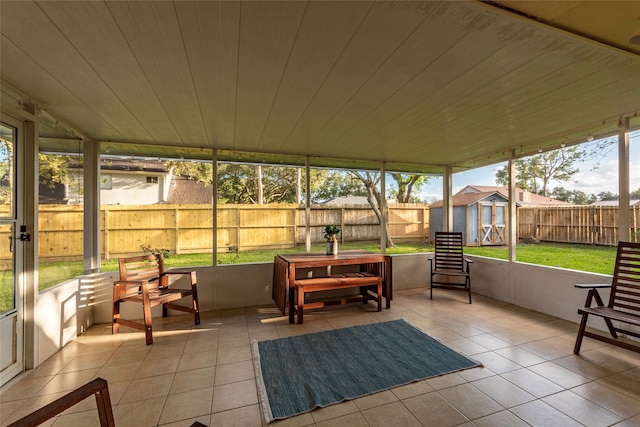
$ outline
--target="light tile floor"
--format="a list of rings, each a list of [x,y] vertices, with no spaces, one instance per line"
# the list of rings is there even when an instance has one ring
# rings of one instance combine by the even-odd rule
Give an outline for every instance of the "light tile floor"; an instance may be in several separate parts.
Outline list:
[[[445,291],[437,292],[432,302],[426,288],[396,291],[391,309],[375,313],[373,304],[357,304],[307,312],[304,325],[292,325],[272,307],[256,307],[202,313],[202,324],[194,328],[190,316],[175,316],[168,319],[156,319],[153,346],[146,346],[141,332],[123,328],[124,332],[111,336],[110,325],[96,325],[15,384],[2,390],[0,398],[0,422],[5,426],[96,377],[105,378],[108,382],[117,426],[189,426],[197,421],[208,426],[259,426],[263,424],[252,361],[250,342],[359,324],[403,318],[462,352],[481,362],[485,366],[418,382],[276,422],[271,426],[492,426],[640,426],[640,355],[586,338],[580,356],[572,354],[577,324],[476,295],[472,306],[465,303],[463,295]],[[46,423],[55,426],[98,426],[95,399],[89,398]]]

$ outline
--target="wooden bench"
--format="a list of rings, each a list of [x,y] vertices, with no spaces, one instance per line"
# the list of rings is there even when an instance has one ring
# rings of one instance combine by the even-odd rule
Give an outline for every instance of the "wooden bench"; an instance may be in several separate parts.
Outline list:
[[[377,301],[377,311],[381,311],[382,307],[382,277],[368,273],[363,272],[359,273],[349,273],[341,275],[335,275],[324,277],[299,279],[295,280],[295,286],[289,290],[289,323],[294,323],[294,317],[297,312],[297,323],[302,325],[303,319],[304,309],[320,308],[328,305],[337,304],[342,304],[361,301],[365,304],[371,299]],[[335,290],[349,288],[360,288],[360,296],[328,301],[305,302],[305,295],[314,292]],[[370,287],[376,286],[375,296],[369,294]]]
[[[146,345],[153,344],[152,329],[152,321],[151,308],[158,305],[162,305],[162,316],[166,317],[169,309],[192,313],[197,326],[200,322],[197,289],[196,271],[165,270],[164,258],[162,254],[140,256],[119,259],[120,280],[114,282],[113,295],[113,314],[112,333],[119,333],[119,324],[145,331]],[[132,302],[143,305],[143,323],[122,319],[120,315],[120,305],[124,302]],[[170,288],[169,275],[179,275],[188,276],[190,281],[190,289]],[[171,302],[190,296],[192,302],[190,307],[175,304]]]
[[[574,349],[575,354],[579,353],[582,341],[584,336],[640,353],[640,344],[635,344],[629,340],[620,340],[618,333],[640,338],[640,332],[624,329],[612,322],[618,322],[629,325],[629,327],[640,327],[640,243],[619,242],[618,247],[612,283],[608,284],[577,284],[576,287],[589,290],[584,308],[577,309],[582,316]],[[585,330],[589,314],[603,318],[611,336],[611,337]],[[598,292],[601,288],[611,288],[609,303],[605,306],[603,301]],[[590,307],[594,299],[598,306]]]

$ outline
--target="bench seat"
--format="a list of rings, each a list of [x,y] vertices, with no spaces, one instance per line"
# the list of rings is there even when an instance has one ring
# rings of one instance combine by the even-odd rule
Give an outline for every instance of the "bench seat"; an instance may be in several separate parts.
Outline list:
[[[578,314],[585,314],[585,313],[613,320],[640,326],[640,315],[621,311],[604,306],[605,307],[598,307],[582,308],[578,310]]]
[[[294,323],[295,316],[297,313],[297,323],[302,325],[303,319],[304,309],[320,308],[328,305],[337,304],[342,304],[361,301],[366,304],[371,299],[377,301],[377,311],[381,311],[382,305],[382,278],[378,276],[368,273],[349,273],[345,274],[324,277],[308,278],[295,280],[293,288],[289,290],[289,300],[290,304],[289,317],[289,323]],[[328,301],[305,302],[305,295],[309,293],[343,289],[348,288],[360,288],[360,295],[349,298],[335,299]],[[375,286],[375,296],[369,295],[369,288]]]

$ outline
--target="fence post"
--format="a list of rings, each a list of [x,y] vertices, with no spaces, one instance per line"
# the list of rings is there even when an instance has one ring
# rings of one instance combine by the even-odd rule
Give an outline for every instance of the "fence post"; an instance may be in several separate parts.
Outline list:
[[[241,222],[241,213],[240,208],[238,205],[236,208],[236,233],[237,251],[240,251],[241,247],[240,237],[241,227],[240,220]]]
[[[297,244],[298,226],[298,207],[294,208],[291,208],[293,211],[294,218],[293,233],[292,232],[293,246],[294,248],[298,246]]]
[[[180,248],[179,240],[180,236],[179,223],[179,212],[178,208],[174,208],[174,234],[175,254],[178,255],[180,254],[179,246]]]
[[[105,259],[110,259],[109,240],[109,226],[110,222],[109,218],[110,216],[108,207],[104,207],[104,255]]]
[[[340,232],[341,240],[341,244],[344,244],[345,238],[344,225],[344,208],[341,208],[340,211],[340,224],[341,234]]]

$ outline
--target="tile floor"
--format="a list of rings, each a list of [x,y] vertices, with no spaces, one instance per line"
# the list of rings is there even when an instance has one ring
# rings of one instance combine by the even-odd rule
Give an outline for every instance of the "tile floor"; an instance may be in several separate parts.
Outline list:
[[[110,325],[96,325],[15,384],[2,390],[0,397],[0,423],[4,426],[96,377],[107,378],[117,426],[190,426],[197,421],[208,426],[259,426],[263,424],[252,361],[251,340],[262,340],[365,323],[403,318],[462,352],[483,363],[483,367],[421,381],[277,422],[269,426],[507,426],[640,426],[640,355],[586,338],[580,357],[572,354],[576,324],[476,295],[472,305],[465,304],[463,295],[445,291],[437,292],[433,301],[429,301],[427,288],[396,291],[391,309],[376,313],[372,306],[358,304],[307,312],[304,325],[292,325],[272,307],[257,307],[202,313],[202,324],[194,328],[188,315],[156,320],[153,346],[145,346],[142,332],[123,328],[123,333],[110,335]],[[98,426],[95,399],[89,398],[44,425],[57,426]]]

